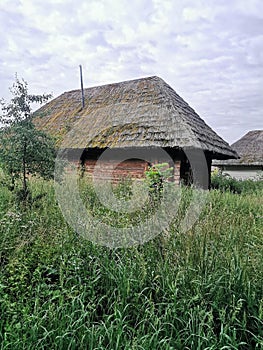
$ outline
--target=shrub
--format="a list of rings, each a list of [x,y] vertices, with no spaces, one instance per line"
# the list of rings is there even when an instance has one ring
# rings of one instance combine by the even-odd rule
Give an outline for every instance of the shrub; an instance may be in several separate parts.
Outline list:
[[[145,173],[146,178],[146,182],[149,187],[150,193],[154,194],[152,195],[157,195],[161,193],[163,186],[163,182],[169,181],[172,175],[173,168],[170,168],[168,163],[163,163],[159,164],[151,165]]]
[[[233,193],[238,193],[238,194],[246,192],[246,193],[250,193],[263,188],[263,181],[259,176],[259,180],[256,181],[251,179],[243,180],[238,180],[234,178],[227,174],[223,174],[217,171],[212,172],[211,181],[211,188],[213,189],[217,189],[224,192],[225,191],[229,191]]]

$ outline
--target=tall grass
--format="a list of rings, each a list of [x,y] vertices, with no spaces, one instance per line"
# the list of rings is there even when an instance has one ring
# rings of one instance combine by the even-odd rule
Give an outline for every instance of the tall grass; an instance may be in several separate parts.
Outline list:
[[[1,310],[0,331],[0,349],[165,349],[263,349],[263,280],[262,189],[258,188],[253,193],[243,194],[222,193],[216,190],[211,191],[206,205],[199,220],[189,232],[182,233],[179,226],[189,199],[190,190],[185,189],[178,215],[171,226],[170,231],[141,246],[125,249],[121,248],[113,250],[95,245],[76,235],[64,220],[56,201],[52,183],[38,181],[31,183],[33,198],[39,197],[27,207],[21,207],[10,192],[3,187],[0,191],[0,263],[0,306]],[[91,187],[83,185],[83,194],[90,208],[99,211]]]

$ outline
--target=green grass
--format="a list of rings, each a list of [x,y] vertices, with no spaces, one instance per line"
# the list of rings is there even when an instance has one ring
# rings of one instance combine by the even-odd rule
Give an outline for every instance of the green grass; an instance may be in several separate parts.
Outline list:
[[[214,190],[210,192],[208,200],[199,220],[189,232],[181,233],[179,225],[192,190],[183,189],[183,197],[178,216],[171,225],[170,231],[141,246],[125,249],[121,248],[113,250],[95,245],[77,236],[65,222],[56,201],[52,183],[35,181],[31,183],[34,198],[43,192],[47,194],[32,203],[28,208],[17,203],[12,193],[3,186],[0,190],[0,307],[1,311],[0,328],[0,349],[158,349],[170,350],[175,349],[263,349],[263,232],[262,187],[256,188],[254,192],[236,194]],[[98,215],[105,215],[104,209],[99,206],[90,187],[84,185],[83,192],[89,207]],[[137,212],[136,220],[140,219]]]
[[[214,189],[218,189],[222,191],[229,191],[235,193],[252,193],[262,188],[263,176],[263,172],[259,171],[255,179],[238,180],[234,178],[227,174],[223,174],[216,170],[212,173],[211,178],[211,187]]]

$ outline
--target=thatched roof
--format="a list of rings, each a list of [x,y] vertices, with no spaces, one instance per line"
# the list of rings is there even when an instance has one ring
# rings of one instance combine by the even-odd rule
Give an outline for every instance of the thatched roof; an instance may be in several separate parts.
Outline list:
[[[255,165],[263,165],[263,130],[254,130],[250,131],[246,134],[240,139],[231,145],[231,146],[238,154],[240,158],[231,160],[221,161],[214,161],[213,164],[216,165],[248,165],[246,166]]]
[[[108,147],[112,148],[127,147],[152,147],[156,146],[182,148],[200,148],[212,154],[213,158],[220,159],[236,158],[236,154],[227,143],[214,132],[180,96],[166,83],[159,77],[154,76],[145,78],[100,86],[85,89],[85,108],[81,108],[81,90],[66,92],[45,105],[35,112],[35,124],[41,129],[46,131],[52,135],[58,137],[60,144],[62,140],[67,147],[76,148],[96,147],[103,148]]]

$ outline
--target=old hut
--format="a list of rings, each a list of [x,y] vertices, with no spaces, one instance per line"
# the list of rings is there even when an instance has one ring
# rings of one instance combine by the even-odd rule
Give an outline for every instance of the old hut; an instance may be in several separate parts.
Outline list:
[[[220,161],[216,160],[213,161],[213,165],[219,168],[223,173],[240,180],[249,179],[256,179],[262,173],[263,169],[263,130],[253,130],[244,135],[243,137],[234,143],[230,146],[236,151],[239,156],[239,159],[235,159],[223,160]]]
[[[114,178],[119,178],[126,175],[136,178],[142,177],[149,164],[163,162],[155,151],[159,146],[168,153],[172,160],[172,166],[174,170],[174,179],[177,183],[181,180],[190,183],[194,165],[203,167],[204,175],[208,175],[208,182],[204,183],[202,187],[209,187],[209,177],[212,159],[224,160],[237,157],[236,152],[203,121],[198,115],[167,83],[157,76],[138,79],[84,89],[85,105],[82,105],[81,90],[65,92],[42,107],[35,114],[35,123],[37,127],[56,137],[61,148],[68,149],[68,157],[73,161],[79,161],[88,173],[92,173],[97,160],[107,148],[112,150],[111,159],[105,159],[101,166],[101,174],[107,173],[108,164],[114,162],[119,163],[118,155],[121,151],[127,152],[127,159],[121,161],[114,171]],[[205,164],[201,162],[200,153],[204,154]],[[128,153],[132,149],[134,153]],[[188,155],[192,154],[192,160]]]

